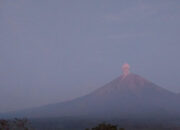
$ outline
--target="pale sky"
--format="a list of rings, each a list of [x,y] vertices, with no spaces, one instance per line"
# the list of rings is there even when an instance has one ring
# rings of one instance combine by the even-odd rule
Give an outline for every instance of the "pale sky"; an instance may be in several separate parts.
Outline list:
[[[180,62],[179,58],[180,54],[180,0],[94,0],[0,0],[0,113],[13,110],[39,106],[46,104],[59,102],[69,100],[86,94],[98,88],[122,74],[121,67],[125,61],[131,65],[131,72],[138,74],[159,85],[174,92],[180,93]]]

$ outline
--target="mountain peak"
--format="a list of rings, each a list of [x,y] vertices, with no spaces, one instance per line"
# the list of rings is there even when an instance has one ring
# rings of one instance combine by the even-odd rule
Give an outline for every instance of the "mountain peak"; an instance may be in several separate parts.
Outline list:
[[[128,95],[130,94],[139,97],[145,97],[152,94],[153,95],[160,95],[158,94],[167,95],[173,95],[173,93],[163,88],[162,88],[148,80],[136,74],[132,73],[129,72],[129,73],[122,74],[121,76],[104,85],[104,86],[95,91],[96,93],[96,95],[115,95],[113,94],[122,95]]]

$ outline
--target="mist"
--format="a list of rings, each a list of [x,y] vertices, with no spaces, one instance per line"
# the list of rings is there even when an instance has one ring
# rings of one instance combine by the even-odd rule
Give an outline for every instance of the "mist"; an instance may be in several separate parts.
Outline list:
[[[128,2],[124,0],[120,1],[116,0],[110,1],[106,0],[94,1],[96,0],[86,1],[81,0],[75,1],[55,0],[51,1],[45,0],[41,1],[5,0],[1,0],[0,3],[0,113],[24,109],[71,100],[90,93],[122,74],[121,69],[122,64],[126,62],[131,65],[131,72],[136,73],[175,93],[180,93],[180,78],[179,71],[180,61],[178,60],[180,44],[180,14],[179,1],[170,1],[166,0],[154,1],[134,1]]]

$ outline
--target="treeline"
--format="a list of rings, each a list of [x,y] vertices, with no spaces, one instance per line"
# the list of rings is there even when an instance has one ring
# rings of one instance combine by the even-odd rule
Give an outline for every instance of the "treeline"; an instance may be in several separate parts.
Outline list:
[[[90,129],[88,128],[85,129],[87,130],[126,130],[123,128],[119,128],[117,127],[119,126],[110,124],[102,123],[97,126]]]
[[[11,120],[0,119],[0,130],[32,130],[30,123],[28,120],[28,119],[25,118],[21,119],[16,118]]]
[[[25,118],[16,118],[14,119],[8,119],[10,120],[4,119],[0,119],[0,130],[180,130],[180,124],[175,125],[169,124],[168,126],[168,122],[166,125],[158,124],[145,123],[137,124],[138,123],[131,124],[130,122],[124,123],[121,122],[121,124],[117,122],[103,123],[96,121],[92,122],[88,120],[87,121],[78,119],[65,120],[61,119],[51,119],[53,118],[48,119],[42,118],[44,119],[33,119],[29,120]],[[116,124],[118,125],[113,125]]]

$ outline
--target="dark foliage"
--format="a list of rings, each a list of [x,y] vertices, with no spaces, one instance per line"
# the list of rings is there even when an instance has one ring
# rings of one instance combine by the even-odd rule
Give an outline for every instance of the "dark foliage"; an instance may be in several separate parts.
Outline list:
[[[97,126],[91,129],[86,128],[88,129],[85,130],[124,130],[126,129],[122,128],[117,129],[119,128],[115,125],[103,123],[102,123]]]
[[[0,130],[32,130],[31,126],[30,128],[30,124],[28,120],[28,119],[25,118],[21,119],[16,118],[12,120],[7,120],[1,119],[0,122]]]
[[[1,119],[3,120],[0,120],[0,130],[9,130],[10,128],[10,126],[9,121],[5,120]]]

